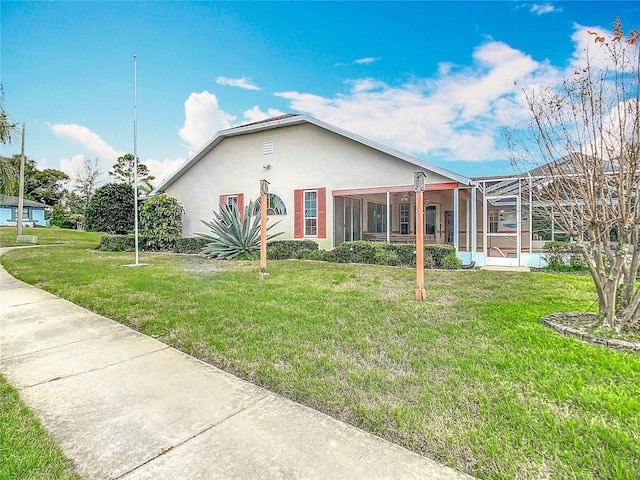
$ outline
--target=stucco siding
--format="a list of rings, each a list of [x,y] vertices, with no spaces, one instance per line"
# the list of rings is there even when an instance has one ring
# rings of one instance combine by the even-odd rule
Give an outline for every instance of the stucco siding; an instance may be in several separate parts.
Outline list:
[[[190,236],[205,229],[200,220],[211,220],[213,210],[217,210],[219,195],[245,194],[245,204],[251,199],[255,200],[259,195],[259,181],[264,178],[270,182],[270,192],[278,195],[286,203],[287,215],[270,217],[272,221],[282,221],[274,230],[287,232],[279,238],[293,238],[294,206],[294,189],[311,189],[327,187],[327,239],[318,241],[323,248],[331,248],[333,240],[333,205],[332,190],[343,189],[408,185],[413,183],[413,172],[419,168],[405,161],[312,124],[300,124],[265,130],[226,138],[171,185],[166,188],[166,193],[178,199],[185,207],[184,226],[184,236]],[[452,180],[431,172],[427,178],[427,183],[440,183]],[[273,142],[273,153],[263,155],[263,145],[267,142]]]

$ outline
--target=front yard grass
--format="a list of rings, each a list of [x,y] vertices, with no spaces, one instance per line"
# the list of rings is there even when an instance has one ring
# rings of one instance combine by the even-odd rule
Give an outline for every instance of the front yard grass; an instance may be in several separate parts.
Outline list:
[[[153,266],[129,270],[120,266],[131,262],[134,254],[90,251],[63,245],[56,248],[15,250],[2,256],[2,263],[14,276],[135,328],[232,373],[458,469],[482,478],[605,478],[636,479],[640,474],[640,355],[586,344],[540,325],[539,318],[554,312],[588,310],[596,298],[590,278],[551,274],[480,271],[427,271],[426,278],[427,302],[414,302],[414,271],[403,268],[296,261],[270,261],[268,267],[270,274],[263,283],[257,280],[258,263],[210,261],[199,257],[143,253],[140,260]]]
[[[0,375],[0,478],[10,480],[18,479],[47,480],[81,480],[80,476],[75,473],[71,464],[63,455],[51,437],[41,425],[35,416],[21,401],[17,391],[10,386],[4,377]]]

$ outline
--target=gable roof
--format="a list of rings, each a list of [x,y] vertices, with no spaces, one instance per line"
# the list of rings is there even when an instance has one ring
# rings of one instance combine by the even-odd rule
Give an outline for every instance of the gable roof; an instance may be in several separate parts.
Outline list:
[[[0,206],[6,206],[17,207],[19,204],[19,197],[15,196],[0,194]],[[23,207],[30,207],[35,208],[39,207],[44,208],[50,207],[48,205],[43,203],[26,199],[23,199]]]
[[[175,172],[161,183],[151,194],[152,195],[162,191],[174,183],[194,165],[225,139],[230,137],[287,126],[302,124],[312,124],[341,136],[347,138],[414,165],[420,169],[429,170],[440,175],[451,179],[465,185],[474,184],[471,179],[419,159],[378,143],[356,134],[303,114],[288,114],[219,131],[204,147],[189,159]]]

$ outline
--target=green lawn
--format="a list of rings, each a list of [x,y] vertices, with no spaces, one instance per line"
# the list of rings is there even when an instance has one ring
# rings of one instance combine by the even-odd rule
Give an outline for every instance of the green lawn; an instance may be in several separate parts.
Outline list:
[[[540,324],[539,318],[552,312],[590,309],[596,297],[590,278],[565,275],[479,271],[427,271],[428,302],[414,302],[414,271],[402,268],[295,261],[270,261],[267,267],[271,275],[263,282],[257,281],[258,264],[246,262],[215,262],[196,257],[142,253],[141,262],[152,263],[152,267],[132,269],[120,266],[131,262],[134,254],[88,251],[84,248],[64,247],[13,251],[1,257],[6,269],[19,278],[149,334],[184,351],[249,380],[430,457],[481,478],[603,478],[636,479],[640,474],[640,355],[611,350],[562,336]]]
[[[35,416],[20,400],[17,392],[7,382],[5,378],[0,375],[0,479],[15,480],[20,479],[41,480],[78,480],[82,478],[75,473],[69,461],[62,454],[53,440],[40,424]]]
[[[105,235],[104,233],[79,231],[77,230],[52,228],[23,228],[22,235],[36,235],[38,238],[38,244],[43,245],[48,245],[71,244],[78,246],[85,246],[95,247],[99,244],[101,236]],[[0,227],[0,247],[17,246],[17,231],[15,227]]]

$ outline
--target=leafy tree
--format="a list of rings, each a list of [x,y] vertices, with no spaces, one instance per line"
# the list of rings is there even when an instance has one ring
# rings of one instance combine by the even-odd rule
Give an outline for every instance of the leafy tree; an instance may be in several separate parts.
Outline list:
[[[529,124],[509,133],[513,161],[522,169],[528,169],[536,178],[532,194],[548,212],[549,219],[554,211],[554,219],[572,239],[585,261],[596,286],[602,326],[612,328],[639,327],[640,309],[640,292],[636,278],[640,264],[640,211],[637,207],[637,199],[640,194],[640,44],[640,32],[636,30],[625,36],[620,19],[615,20],[612,33],[606,37],[589,31],[596,43],[585,52],[584,64],[558,86],[550,85],[535,88],[524,92],[531,120]],[[612,241],[614,231],[617,235],[617,242]]]
[[[64,172],[54,169],[46,169],[41,171],[37,169],[35,161],[25,157],[24,181],[25,183],[24,198],[41,202],[51,206],[55,205],[62,199],[66,192],[64,185],[69,178]],[[17,154],[10,158],[3,158],[2,161],[7,162],[15,183],[17,186],[19,179],[21,156]]]
[[[103,231],[109,233],[117,233],[131,231],[134,227],[134,191],[132,186],[122,183],[109,183],[97,189],[90,201],[86,211],[85,224],[85,229],[89,231]]]
[[[15,173],[15,169],[11,159],[4,157],[0,157],[0,193],[8,195],[13,195],[17,194],[18,184],[17,180],[19,173]]]
[[[223,259],[256,259],[260,249],[260,215],[255,215],[253,202],[249,201],[245,208],[244,217],[241,217],[239,210],[235,205],[220,205],[220,213],[214,212],[214,218],[212,222],[201,221],[211,230],[211,233],[196,234],[196,236],[210,241],[200,252],[206,255]],[[268,235],[268,242],[283,233],[282,232]],[[268,226],[267,230],[271,230],[278,222]]]
[[[65,211],[65,210],[61,203],[57,203],[53,208],[52,214],[50,220],[50,225],[57,226],[57,227],[71,229],[76,227],[76,223],[72,219],[69,213]]]
[[[182,236],[182,221],[183,209],[176,199],[163,194],[156,196],[143,202],[139,209],[139,233],[144,242],[146,248],[153,249],[173,248],[175,244]]]
[[[126,154],[123,156],[119,157],[109,172],[110,177],[112,177],[115,182],[121,183],[125,183],[133,187],[135,179],[135,167],[134,156],[131,154]],[[151,182],[156,178],[150,174],[148,167],[144,164],[140,163],[138,158],[137,166],[138,194],[148,194],[153,190],[153,186]]]

